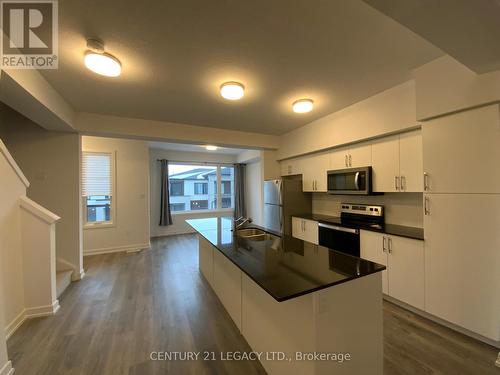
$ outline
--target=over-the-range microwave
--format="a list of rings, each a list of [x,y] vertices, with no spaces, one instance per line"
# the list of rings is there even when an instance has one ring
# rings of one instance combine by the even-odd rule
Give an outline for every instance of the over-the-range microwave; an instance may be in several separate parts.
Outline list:
[[[360,168],[353,168],[327,171],[327,189],[329,194],[356,195],[368,195],[372,194],[372,167],[364,167]]]

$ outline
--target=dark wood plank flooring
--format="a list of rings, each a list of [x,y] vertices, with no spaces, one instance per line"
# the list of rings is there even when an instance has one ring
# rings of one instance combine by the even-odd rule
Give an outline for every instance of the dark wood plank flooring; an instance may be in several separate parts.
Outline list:
[[[242,337],[215,295],[198,272],[196,236],[190,235],[154,239],[152,249],[135,254],[114,254],[85,257],[86,276],[82,281],[72,284],[60,298],[61,310],[53,317],[28,320],[8,341],[8,350],[17,374],[25,375],[88,374],[96,375],[127,374],[134,375],[167,374],[266,374],[259,362],[248,361],[150,361],[150,352],[183,351],[251,351],[250,347]],[[493,366],[498,350],[419,317],[390,303],[384,303],[385,374],[500,374],[500,369]]]

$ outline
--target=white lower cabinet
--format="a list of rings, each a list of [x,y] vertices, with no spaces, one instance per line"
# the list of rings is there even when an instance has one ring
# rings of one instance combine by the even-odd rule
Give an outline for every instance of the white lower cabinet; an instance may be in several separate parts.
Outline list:
[[[424,241],[412,239],[380,233],[362,230],[360,239],[361,245],[361,257],[365,259],[385,265],[388,268],[382,273],[383,293],[424,311],[425,305]]]
[[[318,222],[313,220],[309,220],[296,217],[292,217],[292,236],[298,239],[300,239],[317,245],[319,241],[318,236]]]

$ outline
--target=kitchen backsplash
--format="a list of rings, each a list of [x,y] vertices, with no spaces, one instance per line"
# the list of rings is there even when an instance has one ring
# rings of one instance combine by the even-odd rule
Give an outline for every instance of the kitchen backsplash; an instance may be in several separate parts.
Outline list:
[[[340,216],[340,203],[362,203],[383,205],[385,209],[385,221],[386,223],[418,227],[423,227],[423,193],[387,193],[383,195],[371,196],[339,195],[331,195],[324,193],[313,193],[312,200],[312,205],[313,213],[334,216]]]

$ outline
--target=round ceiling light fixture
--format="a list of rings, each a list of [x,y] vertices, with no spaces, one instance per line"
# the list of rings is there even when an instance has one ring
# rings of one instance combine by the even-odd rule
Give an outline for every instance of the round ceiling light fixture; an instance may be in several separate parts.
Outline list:
[[[244,87],[241,83],[235,82],[226,82],[221,85],[220,89],[220,93],[222,97],[228,100],[237,100],[241,99],[244,95]]]
[[[215,151],[219,148],[216,146],[210,145],[206,145],[208,146],[205,146],[206,150],[211,151]]]
[[[117,58],[110,54],[105,52],[103,42],[95,39],[88,39],[87,42],[87,47],[90,49],[85,53],[84,62],[86,67],[90,70],[98,74],[109,77],[118,77],[121,73],[121,63]]]
[[[313,100],[311,99],[300,99],[293,102],[292,107],[293,111],[296,113],[306,113],[312,111],[313,107]]]

